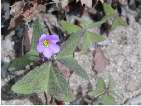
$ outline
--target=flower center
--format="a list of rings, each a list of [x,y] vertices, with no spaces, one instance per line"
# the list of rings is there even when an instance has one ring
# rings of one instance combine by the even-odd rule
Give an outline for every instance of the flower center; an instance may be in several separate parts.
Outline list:
[[[47,46],[48,48],[49,42],[48,40],[44,40],[43,44],[46,48]]]

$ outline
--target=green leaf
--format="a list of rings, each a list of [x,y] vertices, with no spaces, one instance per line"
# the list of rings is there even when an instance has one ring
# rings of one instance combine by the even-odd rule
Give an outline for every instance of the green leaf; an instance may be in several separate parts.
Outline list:
[[[115,105],[116,104],[115,101],[114,97],[113,97],[110,95],[103,95],[98,98],[99,103],[101,103],[103,105]]]
[[[19,70],[25,68],[26,65],[30,64],[30,63],[35,61],[39,59],[38,55],[36,51],[31,51],[27,53],[23,56],[18,58],[17,58],[13,60],[12,61],[9,65],[8,68],[9,71],[14,71]]]
[[[62,99],[62,96],[63,98],[65,94],[66,95],[69,90],[69,89],[68,85],[69,87],[68,83],[64,78],[62,74],[58,73],[54,67],[52,66],[50,70],[49,78],[48,87],[49,85],[47,92],[47,94],[48,92],[50,96],[51,95],[57,97],[55,98]]]
[[[99,42],[104,40],[106,39],[102,36],[91,32],[85,32],[83,39],[82,49],[86,50],[87,49],[91,47],[94,43]]]
[[[68,82],[66,82],[66,81],[61,74],[57,73],[51,63],[47,64],[43,64],[39,67],[36,68],[32,70],[25,76],[20,80],[13,86],[12,85],[12,90],[17,93],[22,94],[27,94],[38,93],[46,91],[47,93],[48,94],[52,96],[59,97],[59,96],[62,97],[67,91],[68,93]]]
[[[36,49],[36,45],[39,38],[43,32],[43,25],[42,25],[40,20],[38,19],[34,21],[33,26],[33,33],[31,46],[32,50],[35,50]]]
[[[115,11],[111,6],[110,4],[104,3],[104,10],[106,14],[106,17],[110,17],[116,15]]]
[[[65,102],[70,102],[74,100],[76,98],[70,94],[69,95],[65,95],[62,100]]]
[[[61,61],[63,64],[71,70],[75,72],[76,74],[85,79],[88,79],[88,76],[85,70],[78,64],[76,60],[72,57],[73,58],[62,58]]]
[[[98,78],[97,81],[96,85],[96,89],[88,93],[88,95],[92,96],[97,97],[105,93],[105,83],[103,79],[102,78]]]
[[[116,17],[113,21],[112,25],[112,29],[114,29],[118,27],[119,26],[127,26],[126,20],[125,22],[121,17]]]
[[[65,21],[61,21],[60,23],[64,30],[67,31],[68,34],[74,33],[80,31],[82,29],[76,25],[69,23]]]
[[[76,34],[71,34],[69,38],[67,40],[62,46],[63,49],[61,51],[57,56],[57,59],[59,59],[67,57],[73,57],[73,54],[76,47],[79,41],[80,37],[80,34],[82,33],[74,33]]]
[[[20,80],[13,86],[12,85],[12,90],[17,93],[22,94],[29,94],[42,92],[48,90],[48,87],[49,77],[51,64],[45,64],[41,65],[42,66],[36,68],[32,70]]]
[[[80,23],[82,27],[86,29],[90,29],[96,27],[100,27],[102,23],[103,23],[109,18],[105,17],[100,21],[96,22],[94,22],[91,20],[84,20],[80,19],[81,21],[81,23]]]
[[[108,88],[108,94],[111,95],[117,95],[115,91],[115,86],[116,86],[113,79],[111,75],[109,75]]]
[[[75,98],[72,94],[68,88],[68,92],[66,89],[67,93],[66,91],[65,93],[62,97],[61,95],[61,99],[59,96],[59,98],[55,97],[59,100],[63,100],[65,102],[70,102],[74,100]]]

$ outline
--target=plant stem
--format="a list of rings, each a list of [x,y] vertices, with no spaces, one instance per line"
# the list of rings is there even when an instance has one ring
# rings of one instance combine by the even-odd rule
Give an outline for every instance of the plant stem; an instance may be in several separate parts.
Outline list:
[[[45,105],[48,105],[48,100],[46,92],[44,92],[45,101]]]

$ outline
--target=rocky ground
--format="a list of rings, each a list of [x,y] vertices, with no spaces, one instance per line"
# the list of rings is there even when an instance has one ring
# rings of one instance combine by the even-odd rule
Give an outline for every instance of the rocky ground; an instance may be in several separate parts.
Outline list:
[[[135,20],[135,15],[137,14],[132,14],[132,10],[131,13],[123,13],[125,14],[129,17],[130,23],[128,26],[124,27],[120,27],[110,32],[108,39],[112,41],[110,45],[102,47],[104,54],[109,61],[109,63],[106,68],[106,69],[99,73],[97,75],[103,77],[107,81],[110,74],[113,79],[114,83],[114,88],[115,92],[117,95],[115,96],[117,104],[141,105],[141,30],[141,24]],[[11,85],[10,84],[14,83],[14,80],[11,81],[14,75],[10,74],[5,70],[6,65],[2,65],[2,82],[1,80],[2,86],[2,104],[18,105],[18,104],[22,105],[39,104],[44,104],[43,95],[41,94],[38,95],[34,94],[35,95],[30,95],[27,97],[20,95],[15,94],[9,89]],[[86,69],[90,79],[90,81],[95,87],[96,80],[96,74],[92,71],[92,66],[91,68],[92,60],[92,52],[90,52],[87,54],[76,53],[76,60],[77,58],[79,64]],[[1,55],[2,59],[2,63],[8,63],[14,56],[15,55],[13,47],[14,43],[11,39],[12,39],[11,36],[15,34],[12,31],[5,39],[1,41],[2,43]],[[85,81],[79,78],[77,75],[73,74],[70,79],[70,85],[73,92],[76,96],[78,89],[82,88],[83,94],[84,96],[88,88],[88,81]],[[75,104],[79,104],[79,99],[75,101]],[[18,73],[16,74],[20,74],[22,73]]]
[[[129,14],[128,13],[130,21],[130,25],[126,27],[121,27],[111,32],[108,39],[111,40],[112,40],[112,44],[106,47],[104,47],[102,48],[106,57],[109,59],[110,63],[104,71],[98,74],[98,76],[100,76],[104,78],[104,79],[108,78],[109,75],[111,75],[115,83],[116,94],[117,93],[118,94],[117,103],[120,104],[141,104],[140,98],[141,94],[141,81],[140,83],[141,77],[141,53],[140,55],[141,49],[141,33],[140,31],[141,25],[136,22],[135,21],[133,16]],[[78,60],[81,65],[87,70],[89,70],[88,72],[92,83],[95,84],[95,76],[93,72],[92,74],[91,64],[92,60],[92,56],[90,55],[80,55],[79,53],[78,58]],[[72,88],[74,89],[78,89],[79,88],[74,85],[81,85],[86,92],[87,83],[82,81],[80,84],[80,78],[76,79],[76,76],[72,76],[75,78],[72,78],[72,83],[74,84]]]
[[[112,40],[112,44],[106,47],[104,47],[102,48],[106,57],[109,59],[110,63],[104,71],[98,74],[98,76],[100,76],[104,78],[104,79],[108,78],[109,75],[111,75],[115,83],[115,88],[118,95],[117,102],[119,104],[141,104],[140,98],[141,94],[141,81],[140,83],[141,77],[141,53],[140,55],[141,49],[141,33],[140,31],[141,25],[136,22],[135,21],[133,16],[129,14],[128,13],[130,21],[130,25],[126,27],[121,27],[111,32],[108,39],[111,40]],[[88,72],[92,83],[95,84],[95,77],[94,73],[92,73],[91,63],[92,61],[92,56],[90,55],[81,55],[79,54],[77,58],[80,64],[87,70],[89,70]],[[80,85],[84,87],[83,88],[86,92],[87,85],[85,81],[80,83],[80,79],[75,79],[78,77],[74,76],[72,76],[75,78],[72,78],[72,84],[74,84],[72,88],[74,89],[78,89],[79,86],[76,87],[76,85]]]
[[[141,49],[141,33],[140,31],[141,25],[140,25],[133,20],[135,19],[131,16],[129,16],[130,18],[130,24],[129,26],[124,28],[122,27],[112,32],[111,33],[110,39],[114,40],[113,41],[112,45],[104,49],[105,53],[110,60],[110,64],[107,68],[107,70],[112,76],[114,80],[122,95],[120,102],[121,104],[125,103],[130,104],[130,102],[127,102],[128,100],[141,94],[141,81],[140,83],[141,77],[141,53],[140,55]],[[140,99],[137,104],[141,104]]]

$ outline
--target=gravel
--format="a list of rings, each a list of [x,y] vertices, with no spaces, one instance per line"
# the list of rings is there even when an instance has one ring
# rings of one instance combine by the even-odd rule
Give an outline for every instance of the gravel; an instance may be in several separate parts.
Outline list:
[[[126,27],[121,27],[117,29],[110,33],[110,39],[114,40],[113,41],[113,44],[104,49],[105,54],[111,62],[109,66],[108,66],[106,70],[109,71],[108,74],[111,74],[116,84],[118,88],[119,86],[120,91],[123,96],[124,97],[120,99],[118,103],[121,104],[123,104],[126,100],[135,96],[139,94],[141,90],[141,81],[140,83],[141,77],[141,37],[141,33],[140,31],[141,25],[135,22],[134,17],[129,15],[130,23],[130,25]]]
[[[98,74],[98,76],[100,76],[108,80],[108,76],[111,75],[113,79],[115,84],[114,89],[117,95],[115,96],[117,104],[125,104],[129,99],[128,103],[130,103],[131,100],[131,104],[133,103],[137,104],[140,103],[140,99],[135,99],[136,96],[141,94],[141,35],[140,28],[141,30],[141,25],[137,23],[132,15],[128,14],[127,14],[130,20],[130,25],[126,27],[120,27],[115,30],[111,32],[108,39],[113,41],[111,42],[114,42],[110,45],[102,48],[105,55],[108,59],[109,59],[110,63],[103,72]],[[93,85],[91,86],[95,86],[95,76],[91,68],[91,58],[90,54],[88,54],[82,55],[80,54],[76,57],[79,63],[87,72]],[[83,81],[80,79],[76,77],[78,76],[73,75],[71,78],[70,84],[72,89],[75,90],[79,88],[79,86],[82,86],[84,90],[83,91],[83,92],[87,91],[87,86],[88,82],[87,81]],[[132,102],[132,101],[136,101],[137,102]],[[134,100],[131,99],[133,98]]]

